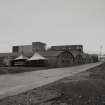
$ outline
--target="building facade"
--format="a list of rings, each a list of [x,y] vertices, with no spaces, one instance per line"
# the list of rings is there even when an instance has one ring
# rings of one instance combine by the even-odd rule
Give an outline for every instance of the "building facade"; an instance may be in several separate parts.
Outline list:
[[[74,65],[78,65],[87,63],[94,62],[98,61],[96,56],[94,56],[94,57],[84,53],[83,50],[83,46],[81,45],[70,45],[54,46],[50,46],[52,47],[47,50],[46,49],[46,44],[42,42],[32,42],[32,45],[27,45],[17,46],[13,46],[12,51],[12,52],[10,55],[9,53],[10,57],[5,56],[6,59],[5,59],[6,63],[7,61],[11,61],[12,59],[7,59],[10,58],[11,58],[12,55],[14,59],[20,55],[21,53],[25,55],[24,56],[28,57],[30,59],[33,55],[34,54],[37,52],[38,53],[42,56],[46,58],[47,64],[46,62],[47,66],[58,67],[70,66]],[[39,61],[36,62],[39,63]]]
[[[13,46],[12,48],[12,52],[15,53],[27,53],[25,52],[30,53],[32,52],[32,45],[21,45],[19,46]]]
[[[75,50],[79,52],[83,52],[83,46],[81,45],[64,45],[60,46],[51,46],[50,50],[63,51],[67,50],[70,51],[75,51]]]
[[[32,42],[32,48],[33,52],[44,51],[46,51],[46,44],[41,42]]]

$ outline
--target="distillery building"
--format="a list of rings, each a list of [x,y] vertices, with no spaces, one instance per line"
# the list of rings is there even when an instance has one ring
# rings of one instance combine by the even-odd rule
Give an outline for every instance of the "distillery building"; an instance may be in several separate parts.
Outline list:
[[[47,65],[50,66],[62,67],[63,66],[70,66],[79,64],[83,64],[83,60],[82,56],[83,52],[83,46],[81,45],[70,45],[54,46],[50,46],[52,47],[47,50],[46,49],[46,44],[41,42],[32,42],[32,45],[28,46],[30,45],[20,46],[13,46],[13,53],[17,53],[18,54],[22,52],[23,54],[24,52],[24,56],[27,56],[30,60],[30,56],[31,57],[34,55],[36,54],[34,53],[41,54],[39,55],[46,58]],[[36,58],[36,61],[34,59],[34,63],[35,62],[38,62]]]
[[[83,48],[83,46],[81,45],[64,45],[56,46],[52,46],[48,49],[46,49],[46,43],[40,42],[32,42],[32,45],[21,45],[13,46],[12,49],[12,53],[8,53],[3,55],[2,57],[1,55],[1,62],[3,62],[3,64],[7,65],[11,65],[16,64],[17,67],[19,63],[19,65],[23,66],[24,63],[24,66],[30,65],[31,66],[45,66],[58,67],[62,67],[76,65],[87,63],[90,63],[90,59],[92,63],[93,62],[92,59],[93,59],[92,56],[89,55],[84,53]],[[94,56],[94,61],[96,60],[96,56]]]

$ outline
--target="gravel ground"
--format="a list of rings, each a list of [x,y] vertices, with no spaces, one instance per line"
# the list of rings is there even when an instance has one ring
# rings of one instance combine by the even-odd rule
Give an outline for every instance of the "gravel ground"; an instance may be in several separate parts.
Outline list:
[[[76,74],[73,76],[66,77],[53,83],[37,88],[22,93],[17,95],[7,97],[0,100],[0,105],[105,105],[105,63],[103,64],[101,64],[101,65],[83,72]]]

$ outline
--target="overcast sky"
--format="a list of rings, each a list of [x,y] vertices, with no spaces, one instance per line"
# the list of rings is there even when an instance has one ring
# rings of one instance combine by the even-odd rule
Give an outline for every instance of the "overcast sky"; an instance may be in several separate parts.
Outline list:
[[[99,53],[101,44],[103,47],[103,53],[105,50],[105,0],[0,0],[0,52],[7,52],[11,51],[13,45],[30,44],[34,41],[39,41],[46,42],[49,46],[53,45],[78,44],[83,44],[84,46],[84,51],[87,52],[95,52]]]

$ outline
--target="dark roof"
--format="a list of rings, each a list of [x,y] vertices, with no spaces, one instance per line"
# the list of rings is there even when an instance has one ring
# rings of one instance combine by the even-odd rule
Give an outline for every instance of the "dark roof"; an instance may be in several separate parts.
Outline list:
[[[32,44],[39,44],[46,45],[46,43],[42,42],[32,42]]]
[[[50,46],[53,47],[75,47],[79,46],[82,47],[84,45],[57,45],[55,46]]]

